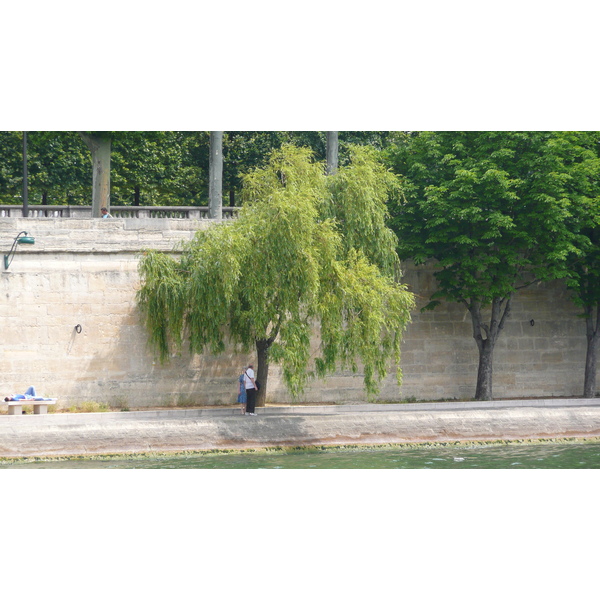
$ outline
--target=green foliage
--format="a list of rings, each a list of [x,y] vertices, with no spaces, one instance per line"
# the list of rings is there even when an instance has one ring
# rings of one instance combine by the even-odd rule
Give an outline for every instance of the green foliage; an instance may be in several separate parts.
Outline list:
[[[80,133],[111,139],[111,204],[151,206],[160,205],[208,205],[209,132],[140,132],[112,131]],[[90,204],[92,179],[89,151],[78,132],[28,132],[29,200],[30,204]],[[325,157],[325,132],[243,131],[224,132],[223,153],[224,157],[223,192],[225,204],[239,205],[243,176],[267,164],[271,152],[290,142],[311,149],[320,160]],[[22,132],[0,132],[0,203],[17,204],[22,203]],[[340,132],[340,165],[350,162],[350,149],[353,144],[382,148],[387,146],[394,137],[393,132]]]
[[[344,248],[347,253],[350,248],[361,249],[367,258],[387,274],[393,274],[398,262],[396,253],[397,239],[395,233],[386,225],[389,217],[387,206],[388,198],[394,194],[398,195],[400,187],[398,179],[379,162],[377,153],[372,147],[351,145],[348,149],[349,163],[339,168],[337,173],[329,178],[332,190],[331,201],[327,208],[327,215],[336,220],[343,237]]]
[[[171,346],[178,346],[187,338],[192,352],[222,352],[228,343],[246,352],[254,346],[268,348],[268,358],[281,364],[285,383],[293,395],[301,394],[312,367],[322,377],[340,364],[355,369],[362,363],[369,395],[377,393],[377,382],[386,374],[387,362],[399,358],[401,333],[409,319],[413,301],[412,294],[369,262],[360,248],[344,250],[347,246],[336,223],[324,215],[330,202],[328,181],[323,164],[312,161],[310,149],[285,145],[272,153],[267,166],[244,175],[244,206],[237,220],[197,232],[193,241],[185,246],[180,260],[155,252],[147,252],[140,260],[141,288],[137,297],[149,329],[151,342],[163,359],[168,357]],[[320,353],[314,359],[311,354],[311,335],[315,324],[320,329]]]
[[[224,132],[223,149],[223,194],[224,198],[229,195],[229,205],[235,205],[237,197],[241,192],[243,176],[257,168],[263,168],[267,163],[271,152],[281,146],[284,141],[283,132],[267,131],[230,131]],[[206,159],[206,168],[208,168],[208,153]]]
[[[393,209],[393,227],[399,238],[399,253],[402,258],[412,258],[418,264],[433,258],[437,261],[439,290],[435,297],[468,303],[473,299],[487,306],[495,298],[507,297],[519,287],[537,278],[547,279],[565,276],[565,259],[576,250],[574,233],[567,227],[574,207],[567,185],[569,178],[559,147],[560,136],[549,132],[422,132],[407,136],[386,155],[396,171],[404,176],[404,197]]]
[[[134,205],[151,206],[159,204],[173,206],[192,203],[182,177],[182,169],[185,157],[186,145],[184,135],[178,132],[119,132],[113,139],[111,158],[111,203],[117,205]]]
[[[89,153],[79,136],[72,132],[28,132],[27,152],[28,156],[28,198],[30,204],[88,204],[91,191],[91,174]],[[22,204],[23,174],[23,132],[0,132],[0,204]]]
[[[340,165],[347,165],[351,160],[351,151],[354,146],[369,146],[375,149],[380,150],[385,148],[392,144],[396,137],[396,132],[378,131],[339,131],[339,141]],[[298,131],[290,132],[276,132],[281,135],[282,143],[288,143],[309,148],[313,151],[315,158],[320,161],[325,160],[326,154],[326,132]]]
[[[369,262],[360,251],[351,249],[346,260],[337,265],[329,280],[323,284],[325,293],[321,309],[321,334],[323,355],[316,363],[317,373],[322,376],[334,370],[336,362],[356,372],[358,368],[357,357],[362,360],[366,390],[373,396],[377,391],[377,382],[386,375],[389,358],[399,365],[400,355],[401,332],[410,320],[410,311],[413,307],[413,298],[403,285],[395,283],[391,277],[382,275],[377,267]],[[399,385],[402,379],[402,373],[398,367],[397,374]]]
[[[441,299],[463,303],[470,312],[473,328],[473,337],[479,349],[479,364],[475,397],[479,399],[492,399],[492,357],[495,344],[509,314],[513,295],[516,290],[537,280],[548,280],[566,277],[569,273],[569,258],[580,255],[582,239],[576,217],[580,205],[573,191],[573,182],[584,179],[569,154],[572,147],[564,134],[552,132],[421,132],[406,135],[387,151],[388,160],[404,178],[404,195],[393,208],[393,227],[399,238],[398,252],[402,259],[413,259],[417,265],[433,259],[438,288],[425,308],[435,308]],[[484,321],[482,310],[488,308],[489,320]]]
[[[591,315],[592,308],[600,305],[600,132],[563,132],[560,137],[560,145],[565,164],[569,169],[569,178],[567,182],[570,196],[573,200],[573,208],[569,223],[570,229],[578,234],[575,241],[576,251],[569,256],[568,266],[569,270],[566,276],[567,284],[574,293],[573,299],[576,305],[582,307],[587,315]]]
[[[574,292],[573,299],[574,303],[583,308],[586,314],[590,314],[593,307],[600,305],[600,224],[594,229],[585,230],[589,241],[584,246],[581,253],[577,258],[573,258],[570,264],[571,268],[567,277],[567,285]]]
[[[138,292],[138,301],[144,309],[144,314],[149,332],[151,345],[157,349],[160,359],[164,362],[168,357],[171,344],[180,345],[185,303],[185,285],[181,265],[173,258],[163,253],[155,251],[147,251],[140,262],[140,274],[145,284]]]

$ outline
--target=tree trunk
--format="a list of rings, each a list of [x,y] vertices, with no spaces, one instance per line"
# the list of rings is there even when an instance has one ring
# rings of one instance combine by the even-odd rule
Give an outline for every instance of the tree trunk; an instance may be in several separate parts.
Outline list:
[[[222,190],[223,168],[223,132],[216,131],[210,133],[210,149],[209,172],[209,217],[212,219],[222,219]]]
[[[268,379],[269,361],[269,349],[272,343],[272,340],[256,340],[257,358],[258,361],[256,378],[260,383],[260,389],[257,394],[256,406],[264,407],[265,403]]]
[[[493,353],[498,338],[504,326],[506,320],[510,314],[512,294],[505,298],[493,298],[490,321],[489,325],[483,323],[481,315],[481,303],[475,300],[466,305],[472,317],[473,335],[479,351],[479,358],[475,400],[493,400],[492,390],[493,380]]]
[[[23,132],[23,208],[22,213],[23,217],[29,217],[28,192],[28,169],[27,146],[27,132]]]
[[[600,316],[600,303],[596,308],[596,321],[595,326],[593,320],[593,312],[591,306],[586,312],[586,328],[587,346],[584,381],[584,391],[583,396],[586,398],[594,398],[596,393],[597,356],[600,345],[600,334],[599,330]]]
[[[140,195],[141,189],[140,191],[140,186],[136,185],[134,188],[134,197],[133,206],[135,206],[139,207],[140,205]]]
[[[494,346],[489,339],[485,339],[480,347],[478,344],[479,352],[479,358],[475,399],[480,400],[493,400],[492,390],[493,378],[493,356]]]
[[[101,217],[101,208],[110,208],[110,185],[111,151],[111,138],[98,135],[92,135],[87,133],[79,132],[91,153],[92,157],[93,176],[92,181],[92,217]]]
[[[229,206],[231,207],[235,207],[235,190],[232,186],[229,191]]]
[[[338,168],[338,158],[339,146],[338,131],[330,132],[329,130],[326,134],[326,172],[328,176],[336,173]]]

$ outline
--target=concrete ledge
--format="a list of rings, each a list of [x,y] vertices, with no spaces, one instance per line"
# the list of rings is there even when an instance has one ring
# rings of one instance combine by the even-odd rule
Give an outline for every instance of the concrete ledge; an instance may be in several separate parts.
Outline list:
[[[576,405],[574,399],[559,406],[545,406],[541,400],[532,406],[495,406],[485,402],[486,408],[463,408],[432,410],[424,405],[380,405],[320,407],[270,407],[259,410],[258,417],[242,416],[236,408],[112,413],[0,416],[0,457],[88,455],[114,453],[290,446],[362,444],[447,441],[532,439],[562,437],[594,437],[600,435],[600,400],[591,400],[585,405]]]
[[[373,404],[369,403],[361,404],[307,406],[301,405],[260,407],[255,410],[260,415],[321,415],[332,414],[440,411],[461,411],[466,410],[527,407],[557,407],[600,406],[600,398],[553,398],[551,399],[537,399],[503,400],[480,402],[457,401],[453,402],[434,402],[403,404]],[[240,409],[236,404],[228,407],[218,408],[179,409],[89,413],[55,413],[44,416],[55,424],[71,424],[110,421],[178,420],[194,418],[208,418],[240,415]],[[6,416],[0,414],[0,433]],[[35,416],[29,414],[28,419]]]

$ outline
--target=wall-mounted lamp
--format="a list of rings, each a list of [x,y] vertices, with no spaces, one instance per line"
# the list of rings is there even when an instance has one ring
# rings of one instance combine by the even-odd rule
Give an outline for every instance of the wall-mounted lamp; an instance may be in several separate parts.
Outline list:
[[[9,253],[4,255],[4,268],[7,269],[11,263],[17,248],[17,244],[35,244],[35,237],[30,237],[26,231],[21,231],[15,238],[12,245],[11,249]]]

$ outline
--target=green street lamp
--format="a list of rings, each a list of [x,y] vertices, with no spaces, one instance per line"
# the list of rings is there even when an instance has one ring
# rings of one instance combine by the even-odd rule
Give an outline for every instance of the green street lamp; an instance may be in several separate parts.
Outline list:
[[[17,248],[17,244],[35,244],[35,238],[27,235],[29,234],[25,231],[22,231],[15,237],[10,251],[9,253],[4,255],[4,268],[7,269],[11,263]]]

